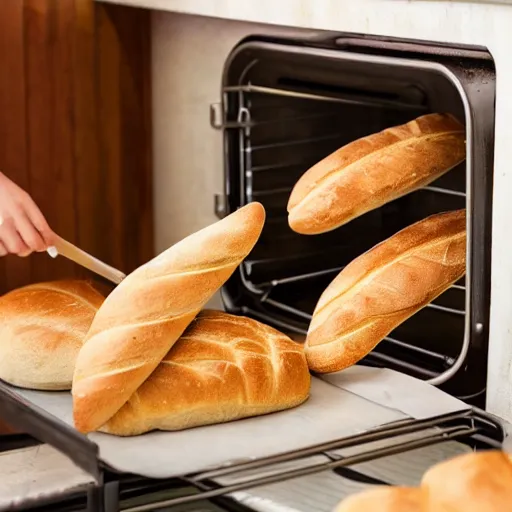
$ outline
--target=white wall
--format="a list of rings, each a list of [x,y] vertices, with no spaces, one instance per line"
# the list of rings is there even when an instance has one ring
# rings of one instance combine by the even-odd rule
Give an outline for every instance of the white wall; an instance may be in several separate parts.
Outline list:
[[[223,65],[229,53],[239,40],[251,33],[268,33],[278,29],[247,23],[164,12],[154,11],[152,15],[152,36],[154,171],[155,247],[157,254],[186,236],[217,220],[214,211],[214,194],[223,192],[223,174],[222,133],[210,127],[209,108],[211,104],[219,101]],[[207,306],[219,308],[221,304],[218,296]]]
[[[224,63],[229,53],[239,40],[251,33],[269,33],[279,29],[254,24],[165,12],[153,11],[152,18],[153,78],[154,184],[155,209],[156,251],[161,251],[187,235],[215,221],[213,195],[223,191],[222,134],[209,126],[209,105],[220,100],[221,77]]]

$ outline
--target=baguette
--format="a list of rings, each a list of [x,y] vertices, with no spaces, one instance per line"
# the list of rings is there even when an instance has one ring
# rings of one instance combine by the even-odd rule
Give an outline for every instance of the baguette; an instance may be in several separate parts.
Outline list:
[[[305,349],[310,369],[315,372],[323,373],[339,371],[354,364],[364,357],[385,337],[395,328],[433,300],[465,274],[466,237],[466,219],[464,209],[431,216],[404,229],[359,257],[342,270],[322,294],[312,316],[305,344]]]
[[[108,421],[124,404],[153,371],[203,306],[231,275],[252,249],[259,237],[265,220],[265,211],[260,203],[251,203],[220,221],[189,236],[133,272],[112,292],[96,315],[77,360],[72,389],[74,422],[77,429],[84,433],[96,430]]]
[[[86,281],[76,280],[64,280],[26,286],[12,291],[0,298],[0,379],[19,387],[40,390],[70,390],[71,386],[75,362],[88,330],[98,309],[105,298]]]
[[[382,486],[371,490],[355,494],[342,501],[335,510],[335,512],[427,512],[424,508],[424,497],[422,491],[416,488],[398,487],[390,487]]]
[[[393,127],[355,141],[341,148],[312,167],[299,179],[291,193],[287,207],[290,228],[300,234],[310,235],[328,232],[367,212],[429,184],[463,161],[466,153],[464,128],[452,115],[440,114],[430,114],[418,118],[404,125]]]
[[[120,410],[100,429],[104,432],[124,436],[138,435],[153,430],[179,430],[199,426],[230,421],[251,416],[265,414],[297,406],[307,399],[310,386],[310,376],[302,346],[281,333],[254,320],[216,311],[202,311],[192,323],[156,369]]]

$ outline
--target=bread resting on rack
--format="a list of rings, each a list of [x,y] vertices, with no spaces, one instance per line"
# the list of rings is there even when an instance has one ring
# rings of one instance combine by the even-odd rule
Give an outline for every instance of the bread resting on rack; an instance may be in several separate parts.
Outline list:
[[[288,202],[289,226],[299,234],[318,234],[330,231],[367,212],[429,184],[463,161],[466,154],[464,126],[449,114],[427,114],[403,125],[390,128],[355,141],[341,148],[312,167],[300,178],[293,189]]]
[[[466,255],[466,222],[465,209],[431,216],[404,229],[360,256],[343,269],[322,294],[314,311],[308,331],[305,350],[310,370],[322,373],[339,371],[358,362],[395,328],[433,300],[464,275]]]
[[[135,392],[128,402],[99,430],[122,436],[135,435],[158,429],[175,431],[198,426],[220,423],[273,412],[298,406],[308,398],[310,386],[310,375],[302,346],[276,330],[254,320],[217,311],[202,311],[192,323],[152,374]]]
[[[187,237],[132,273],[111,293],[97,313],[78,356],[73,381],[73,414],[76,428],[83,433],[96,430],[108,421],[127,401],[158,365],[199,311],[232,274],[252,249],[259,237],[265,220],[265,211],[260,203],[251,203],[219,221]]]
[[[29,285],[12,291],[0,297],[0,379],[19,387],[40,390],[70,390],[71,386],[75,362],[94,317],[105,298],[89,282],[80,280],[63,280]]]
[[[512,463],[507,455],[499,451],[489,451],[461,455],[436,465],[427,471],[422,479],[421,485],[417,488],[385,487],[369,490],[349,497],[339,504],[334,512],[504,512],[512,510]]]

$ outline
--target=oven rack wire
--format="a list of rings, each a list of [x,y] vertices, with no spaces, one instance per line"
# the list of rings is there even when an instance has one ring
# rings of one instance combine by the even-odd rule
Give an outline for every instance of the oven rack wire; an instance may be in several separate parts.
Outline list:
[[[103,493],[102,500],[106,505],[104,512],[147,512],[167,507],[172,508],[207,500],[225,499],[232,500],[234,493],[331,470],[349,468],[358,464],[453,440],[475,442],[479,449],[499,449],[504,436],[501,426],[483,411],[473,409],[421,420],[405,420],[373,429],[364,433],[278,455],[258,459],[187,476],[180,480],[194,490],[180,496],[149,503],[121,508],[120,482],[114,480],[98,492]],[[335,453],[338,449],[357,448],[357,452],[343,457]],[[284,463],[304,461],[302,466],[290,469],[280,468]],[[308,458],[323,455],[328,461],[317,463],[308,463]],[[412,439],[404,441],[399,438],[408,434],[419,434]],[[352,474],[364,482],[365,476],[353,469]],[[386,445],[372,448],[371,443],[386,441]],[[157,482],[160,489],[166,482]],[[388,485],[387,481],[378,483]]]
[[[237,505],[233,497],[236,492],[286,481],[331,470],[338,470],[374,460],[420,448],[457,440],[475,449],[500,449],[505,438],[505,430],[498,419],[474,406],[458,412],[422,419],[407,419],[380,426],[356,435],[343,437],[331,442],[310,446],[268,457],[238,462],[178,478],[162,479],[151,479],[133,475],[120,474],[104,464],[101,460],[98,446],[85,436],[52,415],[23,399],[0,381],[0,408],[4,419],[16,429],[31,436],[26,443],[36,439],[57,449],[92,477],[95,483],[87,488],[87,510],[91,512],[141,512],[176,507],[208,500],[225,500],[236,505],[226,510],[246,510]],[[129,497],[143,497],[154,488],[161,490],[180,490],[179,495],[168,499],[162,499],[133,506],[129,505]],[[369,480],[367,476],[357,472],[357,468],[350,471],[355,475],[359,475],[359,481]],[[322,455],[326,460],[319,463],[310,460]],[[3,443],[9,440],[0,436],[0,451],[4,450]],[[341,455],[338,451],[350,449],[350,453]],[[283,467],[290,463],[295,463],[292,467]],[[55,498],[62,501],[63,495]],[[408,435],[414,437],[403,440]]]
[[[251,83],[226,87],[222,89],[223,104],[211,105],[210,124],[217,129],[224,129],[237,133],[239,150],[240,180],[239,190],[240,204],[262,199],[262,195],[289,194],[292,188],[286,187],[255,192],[252,187],[254,174],[278,171],[291,165],[300,166],[301,162],[267,162],[262,166],[253,164],[253,154],[258,151],[287,146],[317,143],[325,139],[326,135],[316,138],[312,137],[267,143],[263,145],[253,144],[251,135],[253,129],[283,121],[278,117],[259,120],[252,115],[253,100],[268,97],[283,97],[302,102],[353,105],[383,109],[408,110],[417,115],[425,114],[425,105],[378,99],[362,98],[294,91],[290,89],[261,86]],[[442,373],[402,361],[401,366],[409,369],[435,385],[441,384],[448,380],[465,357],[469,344],[469,327],[466,312],[469,305],[469,286],[462,280],[453,285],[439,297],[424,307],[444,315],[462,318],[465,324],[459,357],[453,357],[409,343],[393,333],[383,339],[388,344],[406,351],[419,359],[427,357],[442,369]],[[301,336],[306,336],[312,313],[286,303],[274,297],[280,286],[300,283],[306,290],[309,283],[320,277],[330,276],[334,277],[345,267],[339,266],[313,272],[301,273],[256,284],[251,278],[252,266],[261,263],[249,257],[240,267],[240,277],[244,285],[264,309],[268,307],[294,320],[289,323],[280,321],[263,313],[259,308],[245,307],[245,312]],[[466,192],[445,186],[440,186],[435,182],[417,192],[457,198],[467,206],[468,198]],[[287,124],[299,119],[326,118],[334,114],[327,111],[323,110],[286,118]],[[463,294],[461,307],[450,307],[443,304],[444,298],[451,293]],[[396,360],[377,348],[371,355],[378,363],[386,365]],[[231,111],[228,105],[236,105]],[[468,241],[472,236],[468,230]],[[328,136],[337,138],[335,133]],[[466,188],[470,185],[466,178]],[[283,223],[287,219],[283,213]],[[304,171],[309,167],[304,165]]]

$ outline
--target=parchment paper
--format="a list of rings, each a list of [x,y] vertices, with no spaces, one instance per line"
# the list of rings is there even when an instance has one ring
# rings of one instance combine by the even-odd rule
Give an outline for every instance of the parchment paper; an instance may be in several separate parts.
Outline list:
[[[411,416],[421,418],[423,409],[415,404],[428,405],[428,415],[437,414],[464,409],[467,405],[422,382],[406,377],[415,383],[404,381],[403,376],[394,371],[360,367],[353,367],[341,373],[328,376],[323,380],[313,377],[310,398],[305,404],[294,409],[256,418],[251,418],[230,423],[197,428],[178,432],[154,432],[132,438],[122,438],[95,432],[88,437],[99,446],[101,459],[114,469],[155,478],[171,477],[204,470],[239,461],[277,454],[311,445],[330,441]],[[18,390],[19,394],[67,423],[72,424],[71,395],[67,393]],[[414,394],[415,400],[408,399],[400,389],[405,383],[409,392]]]

